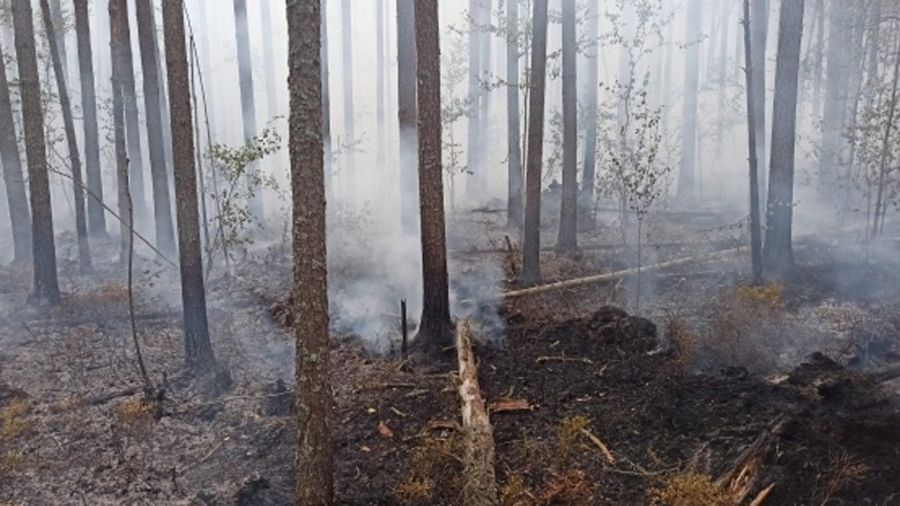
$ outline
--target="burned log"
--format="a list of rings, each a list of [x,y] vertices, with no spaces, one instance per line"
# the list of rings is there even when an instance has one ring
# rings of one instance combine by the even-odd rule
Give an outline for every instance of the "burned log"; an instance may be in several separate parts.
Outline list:
[[[466,319],[457,323],[456,338],[459,372],[459,392],[461,403],[464,438],[464,469],[463,504],[476,506],[497,504],[497,489],[494,465],[495,459],[495,451],[492,430],[484,399],[479,386],[477,368],[471,341],[470,325]]]

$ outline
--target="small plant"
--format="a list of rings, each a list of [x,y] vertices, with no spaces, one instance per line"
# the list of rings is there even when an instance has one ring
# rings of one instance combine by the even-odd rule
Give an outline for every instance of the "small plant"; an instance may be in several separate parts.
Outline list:
[[[509,474],[508,480],[500,487],[499,499],[502,506],[529,506],[537,503],[535,498],[529,489],[521,475],[517,473]]]
[[[560,474],[554,474],[547,481],[544,486],[544,490],[541,496],[542,503],[549,504],[591,504],[593,495],[592,488],[585,473],[580,470],[571,470]]]
[[[453,437],[437,437],[425,436],[412,451],[409,460],[409,467],[406,479],[394,487],[393,494],[400,501],[406,503],[414,503],[426,501],[432,497],[439,482],[443,488],[458,489],[462,470],[460,455],[461,451],[459,438]]]
[[[261,160],[275,153],[280,149],[281,137],[273,130],[268,128],[239,148],[232,148],[217,143],[210,148],[209,155],[216,169],[223,177],[222,185],[213,195],[217,210],[215,239],[208,245],[210,258],[216,247],[221,247],[227,262],[233,259],[233,250],[253,243],[246,232],[253,223],[262,217],[254,216],[247,204],[260,192],[267,188],[277,191],[278,187],[273,177],[263,175],[250,169]]]
[[[434,489],[434,483],[431,479],[425,478],[411,478],[396,486],[393,490],[393,495],[403,503],[413,503],[422,502],[431,499]]]
[[[559,447],[561,456],[564,458],[569,455],[579,438],[582,438],[582,431],[586,429],[590,424],[590,419],[584,416],[580,416],[566,417],[561,423],[559,429]]]
[[[651,504],[658,506],[731,506],[734,502],[727,492],[719,486],[707,475],[694,473],[685,473],[672,476],[665,481],[661,488],[654,488],[649,491]]]
[[[116,413],[119,421],[122,425],[131,426],[140,426],[147,425],[155,419],[157,411],[157,407],[152,403],[139,399],[132,399],[119,404],[116,409]]]

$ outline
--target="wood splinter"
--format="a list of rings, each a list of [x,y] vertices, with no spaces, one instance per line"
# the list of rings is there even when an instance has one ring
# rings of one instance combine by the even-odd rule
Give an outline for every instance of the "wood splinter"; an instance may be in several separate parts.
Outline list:
[[[464,450],[464,464],[465,484],[463,488],[463,504],[476,506],[497,504],[497,488],[494,464],[495,460],[495,451],[492,430],[485,402],[479,386],[476,363],[472,348],[470,326],[466,319],[457,323],[456,338],[459,372],[459,387],[465,443]]]

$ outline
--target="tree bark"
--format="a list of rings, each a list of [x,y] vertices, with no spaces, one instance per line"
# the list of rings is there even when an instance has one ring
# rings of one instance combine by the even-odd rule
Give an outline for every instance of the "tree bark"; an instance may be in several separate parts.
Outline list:
[[[81,98],[83,117],[86,180],[89,193],[87,204],[88,227],[91,237],[106,237],[105,214],[102,206],[103,196],[103,189],[101,173],[97,112],[90,24],[88,13],[88,0],[74,0],[74,7],[81,88]]]
[[[595,227],[593,209],[594,201],[596,162],[597,138],[598,78],[599,61],[598,50],[599,28],[599,0],[589,0],[586,23],[587,38],[586,59],[585,96],[586,120],[582,184],[579,202],[578,218],[584,230],[591,230]],[[666,60],[668,61],[669,50],[666,49]],[[667,87],[665,82],[663,88]]]
[[[767,211],[767,224],[763,256],[765,273],[775,277],[784,276],[793,266],[792,223],[797,101],[801,43],[803,28],[804,0],[782,0],[781,7],[773,113],[772,146]]]
[[[134,203],[134,216],[137,222],[144,220],[147,214],[145,190],[143,157],[141,135],[136,88],[128,6],[126,1],[118,10],[121,17],[118,21],[122,31],[121,35],[123,66],[121,75],[124,103],[128,160],[130,168],[129,176],[131,196]]]
[[[753,79],[756,71],[753,65],[752,22],[750,7],[750,0],[743,0],[743,9],[744,41],[746,67],[745,72],[746,76],[748,132],[750,207],[751,256],[752,278],[755,285],[762,281],[762,247],[760,213],[760,198],[759,193],[757,135],[755,111],[755,90],[753,84]]]
[[[124,53],[128,45],[123,41],[124,31],[122,24],[124,18],[122,12],[126,10],[127,0],[109,0],[108,7],[110,26],[111,70],[112,72],[111,87],[113,114],[113,126],[114,148],[116,165],[118,208],[120,219],[120,246],[119,259],[122,264],[127,263],[131,249],[133,219],[134,213],[129,180],[128,159],[126,140],[124,85],[123,75],[131,70],[127,67]]]
[[[688,45],[685,58],[684,98],[681,146],[681,163],[678,181],[678,195],[690,199],[695,193],[696,150],[697,140],[697,113],[698,105],[700,36],[702,27],[702,21],[701,0],[687,0],[686,42]]]
[[[526,177],[526,199],[522,281],[526,284],[535,284],[541,281],[540,253],[541,178],[542,174],[544,124],[544,107],[546,72],[547,20],[548,0],[534,0],[533,21],[532,57],[531,67],[528,128],[528,147]]]
[[[507,105],[508,179],[507,228],[521,230],[523,219],[523,178],[520,130],[519,103],[519,23],[518,0],[507,1],[507,39],[506,43],[507,55]]]
[[[32,244],[34,287],[33,299],[56,306],[60,298],[57,274],[53,221],[44,130],[44,121],[41,100],[41,88],[38,72],[32,9],[30,0],[12,0],[11,7],[15,36],[16,58],[21,89],[21,102],[26,153],[28,168],[32,223]]]
[[[271,18],[271,7],[270,3],[274,0],[260,0],[259,2],[261,13],[263,34],[262,38],[264,58],[265,78],[268,120],[272,121],[278,114],[277,96],[276,73],[274,63],[275,59],[273,44],[274,33]]]
[[[12,234],[14,258],[13,263],[19,265],[30,263],[30,258],[32,245],[31,214],[28,208],[29,204],[26,193],[21,161],[16,134],[16,127],[12,107],[9,84],[6,71],[5,56],[2,46],[0,48],[0,162],[2,166]]]
[[[421,322],[416,340],[418,348],[431,352],[438,352],[443,348],[452,344],[452,326],[450,317],[443,187],[442,145],[441,90],[439,27],[437,0],[418,0],[414,9],[417,71],[418,143],[420,215],[423,280],[423,309]]]
[[[195,371],[209,370],[216,364],[209,337],[200,240],[196,168],[194,164],[194,139],[193,132],[190,83],[183,12],[183,0],[164,0],[163,5],[164,29],[167,77],[173,101],[171,111],[171,130],[173,134],[173,156],[175,171],[176,209],[185,339],[185,350],[187,367]]]
[[[836,172],[847,144],[843,136],[843,130],[847,117],[847,105],[851,63],[851,30],[848,3],[837,0],[829,0],[828,25],[827,58],[824,107],[822,124],[823,132],[822,136],[820,186],[823,190],[832,188],[837,176]]]
[[[563,130],[562,189],[561,211],[557,249],[559,253],[572,254],[577,250],[577,213],[578,209],[577,156],[577,82],[576,59],[576,9],[575,0],[562,0],[562,76]]]
[[[240,91],[244,142],[249,142],[256,137],[257,133],[253,72],[251,57],[249,30],[247,15],[247,0],[234,0],[233,4],[235,23],[235,29]],[[249,201],[251,215],[262,225],[264,216],[264,210],[262,188],[255,188],[255,181],[258,177],[258,165],[255,161],[247,167],[247,179],[248,189],[252,189],[252,195]]]
[[[73,185],[73,195],[75,215],[79,271],[83,274],[90,272],[92,267],[85,212],[85,195],[80,155],[76,137],[70,98],[59,48],[56,44],[56,28],[53,24],[52,14],[47,0],[40,0],[44,27],[50,44],[50,53],[63,119]]]
[[[329,324],[327,292],[325,199],[322,128],[322,81],[320,73],[320,39],[321,16],[319,0],[288,0],[287,8],[289,47],[290,147],[293,205],[294,297],[296,318],[294,328],[296,343],[296,399],[298,427],[296,462],[296,505],[330,505],[333,501],[332,451],[330,435],[332,399],[329,346]]]
[[[480,151],[481,123],[480,117],[481,101],[481,46],[480,41],[481,35],[479,22],[481,8],[479,4],[480,0],[468,0],[468,14],[470,18],[468,38],[468,73],[467,94],[468,98],[467,113],[467,139],[466,143],[467,169],[468,174],[466,187],[466,197],[470,203],[480,201],[484,184],[480,183],[483,170],[483,155]]]
[[[416,99],[416,49],[414,16],[415,0],[397,0],[396,9],[397,18],[398,76],[398,90],[399,145],[401,225],[402,233],[409,235],[417,235],[419,230],[419,198],[417,189],[418,185],[417,120]]]
[[[161,105],[156,46],[154,42],[156,34],[152,17],[154,16],[151,0],[136,0],[136,16],[138,28],[140,52],[143,74],[143,86],[147,132],[150,158],[153,194],[155,229],[156,235],[155,240],[157,248],[167,255],[173,255],[176,251],[169,190],[167,166],[164,145],[163,125],[161,115]]]
[[[53,36],[50,40],[54,40],[59,52],[64,79],[68,82],[68,70],[67,47],[65,35],[65,20],[60,0],[50,0],[49,4],[51,20],[56,29]]]
[[[322,126],[324,157],[325,185],[327,197],[331,198],[331,185],[332,171],[331,167],[332,157],[331,112],[329,67],[328,43],[327,15],[327,0],[320,0],[321,48],[320,47],[321,59],[322,118]]]

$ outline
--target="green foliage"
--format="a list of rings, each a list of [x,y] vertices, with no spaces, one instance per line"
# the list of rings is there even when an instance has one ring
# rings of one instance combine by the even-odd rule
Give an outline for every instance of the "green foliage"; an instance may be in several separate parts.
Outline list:
[[[230,258],[235,248],[251,244],[252,240],[246,232],[258,217],[253,216],[248,206],[249,201],[266,188],[278,191],[278,185],[272,177],[263,175],[258,170],[251,170],[255,164],[279,150],[282,138],[273,130],[268,128],[239,148],[233,148],[220,144],[213,145],[208,154],[215,168],[224,179],[221,186],[213,196],[217,204],[218,210],[216,229],[216,239],[211,247],[213,250],[217,245],[223,249],[223,253]]]

